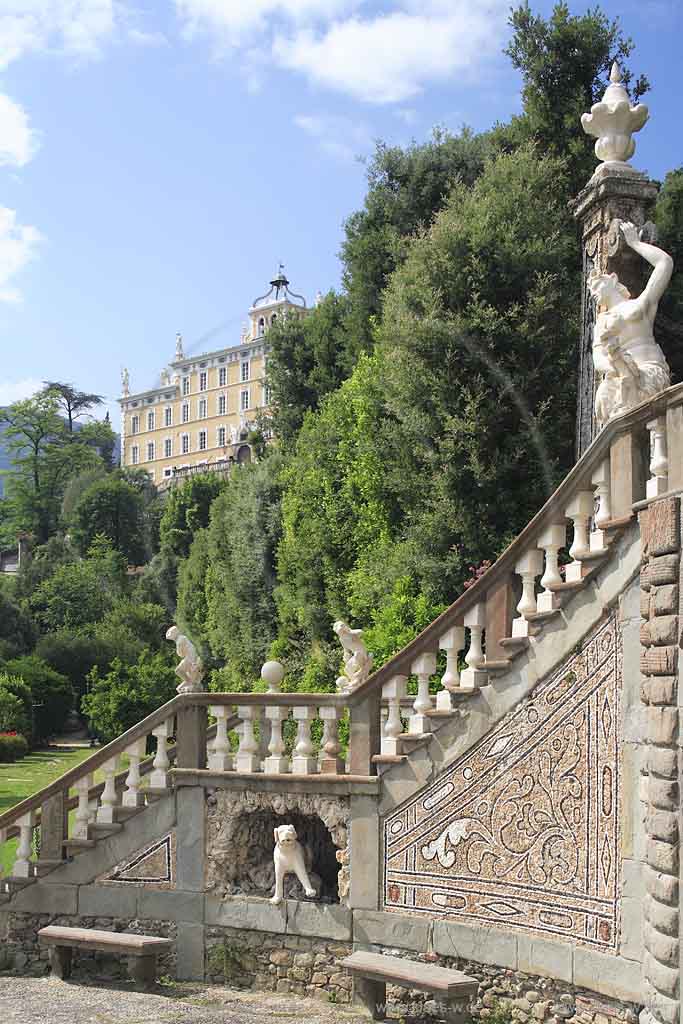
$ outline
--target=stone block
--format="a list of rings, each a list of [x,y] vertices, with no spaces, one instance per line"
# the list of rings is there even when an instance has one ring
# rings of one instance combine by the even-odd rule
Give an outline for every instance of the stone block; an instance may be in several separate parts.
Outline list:
[[[354,942],[370,945],[381,945],[422,952],[428,949],[430,922],[425,918],[417,917],[389,912],[354,911],[353,920],[353,934]]]
[[[433,951],[440,955],[463,958],[514,969],[517,961],[517,941],[515,936],[493,928],[482,926],[474,927],[453,922],[435,921],[433,925]]]
[[[533,975],[540,975],[571,983],[573,975],[573,959],[571,946],[554,942],[520,933],[517,938],[517,970]]]
[[[647,739],[656,745],[667,746],[675,743],[678,733],[678,713],[675,708],[661,707],[649,707],[647,711]]]
[[[13,896],[11,906],[12,912],[58,915],[73,915],[77,914],[78,887],[74,885],[52,884],[39,882],[22,889]]]
[[[621,905],[622,920],[621,929],[621,938],[619,950],[620,954],[628,959],[635,960],[641,960],[643,951],[642,933],[643,929],[643,908],[640,899],[622,898]]]
[[[205,909],[206,924],[210,925],[285,934],[287,922],[287,902],[278,905],[271,904],[269,900],[260,898],[229,897],[223,900],[207,895]]]
[[[184,922],[178,929],[176,941],[176,971],[178,980],[184,980],[203,981],[205,966],[205,946],[204,925]]]
[[[177,809],[176,848],[176,884],[178,889],[200,892],[204,889],[205,859],[205,792],[203,787],[181,787],[176,791]]]
[[[662,556],[679,550],[680,544],[680,532],[679,521],[680,517],[679,502],[678,497],[669,497],[653,503],[648,507],[647,526],[646,532],[647,540],[647,548],[649,556]]]
[[[180,922],[203,923],[204,919],[204,895],[200,893],[192,893],[145,889],[141,889],[138,898],[138,916],[142,919],[147,918]]]
[[[644,703],[654,705],[673,705],[676,703],[677,685],[677,679],[673,676],[650,676],[642,679],[641,686],[641,698]]]
[[[80,886],[78,893],[78,913],[83,916],[100,917],[128,917],[135,918],[137,914],[137,901],[139,889],[134,885],[115,884],[110,886],[100,885]]]
[[[649,1008],[654,1014],[651,1018],[652,1024],[679,1024],[679,1014],[680,1004],[678,998],[673,999],[670,997],[658,992],[650,991],[648,1000]]]
[[[644,620],[648,620],[652,613],[652,596],[648,591],[640,590],[640,615]]]
[[[644,900],[644,913],[646,918],[651,924],[655,928],[661,933],[674,936],[678,936],[679,932],[679,912],[677,908],[673,906],[669,906],[658,901],[648,894]]]
[[[349,842],[351,873],[349,903],[354,909],[377,909],[379,904],[380,866],[379,862],[381,846],[378,804],[373,796],[352,797],[350,805]]]
[[[662,903],[675,907],[678,903],[678,898],[679,888],[678,881],[675,877],[664,874],[646,866],[644,870],[646,890],[654,899]]]
[[[659,962],[670,967],[675,967],[678,962],[680,954],[678,938],[658,932],[650,924],[646,924],[643,933],[645,947],[654,958]]]
[[[672,968],[660,963],[649,953],[646,952],[643,964],[643,971],[653,987],[659,992],[674,999],[678,995],[679,973],[678,969]]]
[[[650,587],[674,584],[678,583],[679,557],[677,554],[667,554],[652,558],[641,574],[641,586],[643,582],[643,574],[646,578],[646,587]]]
[[[671,749],[651,747],[647,752],[646,766],[649,773],[662,778],[675,779],[678,774],[678,755],[676,750]]]
[[[677,646],[669,646],[651,647],[641,653],[641,671],[646,675],[674,675],[677,670],[677,660],[678,650]],[[653,622],[658,620],[651,620],[650,628]]]
[[[310,902],[287,900],[287,906],[286,929],[288,934],[333,939],[343,941],[350,941],[352,934],[352,911],[346,907],[339,905]]]
[[[656,870],[671,874],[675,874],[678,872],[679,862],[678,844],[672,844],[652,838],[647,839],[646,851],[647,861],[650,866]]]
[[[656,646],[677,645],[679,637],[678,630],[678,615],[674,614],[658,615],[648,622],[650,643]]]
[[[594,950],[576,946],[574,950],[573,965],[573,984],[578,987],[582,987],[600,994],[638,1003],[642,994],[642,976],[640,963],[626,958],[601,954]]]
[[[676,812],[654,810],[647,813],[645,827],[649,837],[671,843],[676,842],[678,837],[678,816]]]
[[[649,601],[652,612],[656,616],[676,613],[679,605],[679,586],[676,584],[659,585],[653,592]]]
[[[664,810],[670,810],[679,808],[679,787],[677,782],[673,780],[663,779],[653,777],[648,779],[648,801],[653,807]]]

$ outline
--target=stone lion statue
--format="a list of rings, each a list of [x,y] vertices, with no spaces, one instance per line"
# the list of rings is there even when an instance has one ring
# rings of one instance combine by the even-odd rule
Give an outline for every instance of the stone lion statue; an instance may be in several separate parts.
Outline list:
[[[627,244],[654,268],[642,293],[634,299],[615,274],[592,273],[587,283],[598,308],[593,340],[593,361],[599,383],[596,395],[596,419],[599,430],[611,419],[667,388],[670,383],[670,370],[661,348],[654,339],[653,328],[659,302],[671,277],[674,262],[668,254],[654,245],[641,241],[636,226],[627,222],[620,224],[620,230]]]
[[[296,875],[304,890],[307,897],[314,898],[317,894],[311,883],[306,866],[303,849],[297,838],[297,832],[292,824],[274,827],[275,846],[273,855],[275,874],[275,888],[271,902],[276,905],[282,903],[284,878],[287,874],[292,873]]]

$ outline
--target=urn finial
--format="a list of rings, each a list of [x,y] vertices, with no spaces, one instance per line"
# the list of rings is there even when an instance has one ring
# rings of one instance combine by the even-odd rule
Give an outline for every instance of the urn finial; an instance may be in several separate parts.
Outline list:
[[[621,70],[618,62],[614,60],[610,73],[610,82],[601,101],[593,105],[590,112],[582,114],[581,122],[585,132],[596,137],[595,152],[599,160],[605,163],[626,163],[635,153],[635,142],[631,136],[643,127],[649,116],[648,107],[644,104],[631,105],[627,91],[623,83]]]

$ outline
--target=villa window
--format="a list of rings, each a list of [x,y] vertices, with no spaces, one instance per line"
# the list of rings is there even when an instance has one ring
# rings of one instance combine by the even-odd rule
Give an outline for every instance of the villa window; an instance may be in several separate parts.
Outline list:
[[[224,387],[227,383],[227,368],[224,366],[219,368],[219,386]]]
[[[199,444],[198,446],[200,451],[206,450],[207,446],[207,431],[203,430],[199,432]]]
[[[244,382],[248,381],[250,376],[250,364],[248,360],[242,362],[241,367],[241,381]]]
[[[155,457],[155,447],[154,442],[147,443],[147,461],[153,461]]]
[[[201,399],[198,404],[198,418],[206,418],[207,414],[207,403],[206,399]]]
[[[199,390],[203,391],[207,390],[208,382],[208,375],[206,371],[201,371],[199,377]]]
[[[139,431],[139,425],[140,421],[138,415],[134,415],[131,420],[131,433],[136,435]]]
[[[240,394],[240,408],[242,412],[250,408],[249,393],[249,389],[243,389]]]
[[[185,402],[182,406],[182,422],[185,423],[189,421],[190,415],[190,410],[189,403]]]
[[[218,428],[217,435],[217,443],[218,447],[226,447],[226,428],[223,426]]]
[[[166,439],[164,443],[164,454],[165,458],[170,458],[172,455],[172,439]]]
[[[139,462],[139,448],[137,445],[132,447],[131,452],[131,460],[133,465],[137,465]]]
[[[183,434],[181,440],[181,448],[182,454],[188,454],[190,449],[189,440],[189,434]]]
[[[182,396],[186,396],[190,394],[190,377],[184,377],[182,381]]]
[[[218,397],[218,415],[226,415],[227,403],[226,395],[223,394]]]
[[[150,411],[147,415],[147,429],[151,431],[155,429],[155,415],[154,411]]]
[[[258,322],[258,336],[260,337],[264,335],[265,329],[265,318],[261,317]]]
[[[172,425],[172,407],[165,407],[165,426],[168,427]]]

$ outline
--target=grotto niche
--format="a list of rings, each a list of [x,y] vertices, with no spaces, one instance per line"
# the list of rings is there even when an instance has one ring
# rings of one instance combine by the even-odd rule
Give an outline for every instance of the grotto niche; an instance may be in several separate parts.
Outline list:
[[[311,794],[277,794],[218,790],[207,795],[207,867],[206,890],[222,897],[252,897],[271,898],[275,880],[273,858],[275,827],[292,824],[304,851],[304,856],[311,882],[317,893],[316,901],[327,904],[345,902],[349,887],[348,840],[348,801]],[[284,898],[306,900],[304,890],[295,875],[287,874],[284,884]]]

